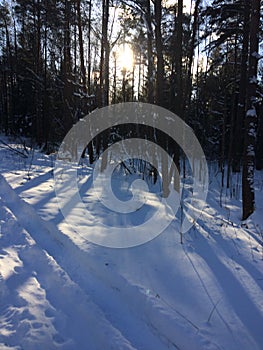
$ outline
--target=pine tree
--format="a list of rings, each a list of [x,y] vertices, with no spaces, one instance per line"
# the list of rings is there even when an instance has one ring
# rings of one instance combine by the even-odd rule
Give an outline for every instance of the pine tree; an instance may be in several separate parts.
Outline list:
[[[245,124],[245,141],[242,176],[242,193],[243,213],[242,217],[244,221],[246,219],[254,212],[255,206],[254,183],[255,155],[256,136],[257,116],[256,106],[257,84],[258,55],[259,41],[260,6],[260,0],[252,0],[250,27],[250,38],[249,61],[247,96],[247,108]]]

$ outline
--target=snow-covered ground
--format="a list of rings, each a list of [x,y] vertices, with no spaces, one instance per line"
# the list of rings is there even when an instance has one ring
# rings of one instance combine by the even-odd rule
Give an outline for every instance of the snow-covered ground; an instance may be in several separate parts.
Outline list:
[[[24,158],[3,146],[0,150],[1,166],[0,187],[0,349],[85,349],[89,350],[128,349],[158,350],[167,349],[227,349],[262,349],[263,339],[263,249],[262,245],[263,227],[263,172],[256,173],[256,211],[249,220],[241,223],[241,206],[238,179],[233,178],[234,197],[230,200],[220,188],[220,176],[211,164],[210,187],[207,203],[198,221],[184,237],[184,243],[180,245],[179,224],[175,219],[161,235],[146,244],[126,249],[113,249],[95,245],[73,232],[64,219],[58,208],[54,189],[53,170],[55,155],[48,156],[30,150],[28,158]],[[107,211],[86,197],[87,204],[92,208],[89,215],[94,215],[94,222],[107,220]],[[85,168],[87,179],[93,169]]]

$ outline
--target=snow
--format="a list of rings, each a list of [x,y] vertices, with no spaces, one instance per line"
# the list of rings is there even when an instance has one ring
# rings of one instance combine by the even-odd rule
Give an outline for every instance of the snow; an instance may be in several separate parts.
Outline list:
[[[247,156],[251,156],[254,157],[255,155],[254,146],[253,145],[249,145],[247,148]],[[249,135],[252,136],[250,131]],[[254,169],[253,170],[254,172]]]
[[[252,53],[252,56],[256,58],[258,60],[262,59],[263,57],[263,56],[259,54],[259,53],[255,51],[255,52]]]
[[[255,108],[252,108],[247,110],[246,115],[248,117],[256,117],[257,116]]]
[[[249,128],[248,135],[249,136],[250,136],[254,138],[256,138],[256,132],[254,127],[253,126],[250,130]]]
[[[252,84],[257,84],[258,82],[257,78],[255,77],[257,76],[252,76],[251,78],[250,76],[249,83]]]
[[[210,165],[210,188],[207,201],[199,219],[192,228],[183,238],[184,243],[180,245],[179,222],[175,219],[160,236],[146,244],[127,249],[113,249],[95,245],[75,233],[64,219],[58,208],[54,188],[53,171],[54,155],[46,156],[37,151],[28,150],[30,156],[26,159],[4,146],[0,150],[1,159],[0,194],[0,349],[95,349],[201,349],[262,349],[263,295],[263,249],[262,245],[263,229],[262,211],[263,195],[263,172],[256,172],[255,179],[256,212],[245,222],[241,222],[241,202],[237,190],[236,197],[232,199],[221,190],[218,172]],[[102,222],[117,223],[118,217],[100,205],[94,196],[85,195],[85,203],[88,207],[91,225],[86,230],[92,230]],[[81,168],[80,188],[88,191],[91,186],[91,175],[93,168],[84,164]],[[13,141],[0,137],[11,146],[21,148]],[[232,178],[233,189],[239,186],[238,179]],[[113,185],[117,188],[118,182],[113,180]]]

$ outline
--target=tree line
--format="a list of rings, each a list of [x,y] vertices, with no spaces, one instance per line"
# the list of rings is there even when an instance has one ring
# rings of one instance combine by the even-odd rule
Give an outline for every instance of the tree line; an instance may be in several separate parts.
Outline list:
[[[201,0],[192,1],[130,0],[23,0],[9,1],[1,0],[0,6],[0,126],[4,133],[30,137],[47,152],[51,151],[63,138],[72,125],[92,110],[117,102],[140,101],[160,105],[176,113],[192,127],[204,148],[207,158],[218,162],[222,175],[222,185],[230,187],[232,173],[242,173],[243,219],[247,218],[254,210],[254,169],[263,169],[263,147],[262,70],[260,48],[262,37],[262,11],[260,0],[213,0],[208,3]],[[108,146],[109,134],[101,135],[88,146],[88,152],[91,162]],[[118,66],[118,55],[123,46],[128,44],[133,53],[132,64],[129,68]],[[172,156],[179,167],[180,154],[177,146],[172,144],[160,133],[157,140]],[[148,128],[145,132],[151,140],[154,132]]]

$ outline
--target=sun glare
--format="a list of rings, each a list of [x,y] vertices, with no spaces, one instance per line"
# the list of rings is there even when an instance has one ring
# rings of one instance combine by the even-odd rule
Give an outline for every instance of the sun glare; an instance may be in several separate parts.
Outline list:
[[[118,60],[119,66],[121,69],[132,70],[134,63],[134,59],[133,52],[129,45],[127,44],[126,44],[121,47],[120,48],[118,52]]]

